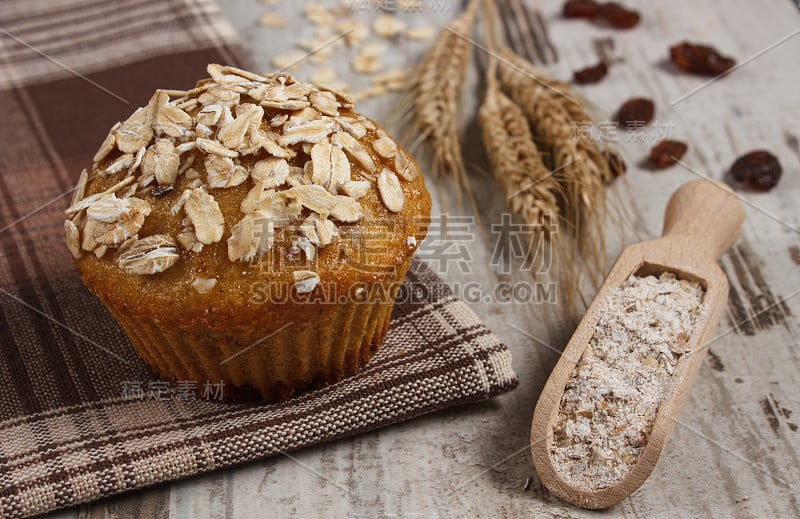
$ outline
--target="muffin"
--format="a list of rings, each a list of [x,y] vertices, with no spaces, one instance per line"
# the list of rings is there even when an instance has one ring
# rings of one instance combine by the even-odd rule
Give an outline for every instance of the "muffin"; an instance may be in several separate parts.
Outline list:
[[[395,297],[416,249],[426,233],[431,201],[417,164],[379,125],[354,111],[353,100],[340,92],[295,80],[288,74],[262,75],[212,63],[205,78],[189,91],[159,90],[126,120],[113,126],[97,152],[91,169],[82,171],[65,223],[67,243],[85,285],[102,301],[158,376],[175,384],[193,380],[198,388],[224,382],[226,399],[257,398],[282,401],[299,389],[329,384],[357,371],[368,361],[387,333]]]

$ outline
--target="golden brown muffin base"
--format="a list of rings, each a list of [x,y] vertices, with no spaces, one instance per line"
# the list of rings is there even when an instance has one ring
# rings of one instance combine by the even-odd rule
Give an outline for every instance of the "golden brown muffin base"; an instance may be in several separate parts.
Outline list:
[[[298,390],[325,386],[355,373],[370,360],[388,332],[395,297],[412,261],[410,257],[380,284],[376,284],[366,296],[369,302],[350,301],[343,304],[305,303],[313,307],[313,320],[287,323],[276,329],[272,318],[251,323],[246,333],[239,329],[229,331],[199,327],[177,329],[173,323],[164,323],[157,319],[133,316],[117,310],[111,305],[106,306],[128,335],[138,352],[160,378],[176,383],[180,381],[195,381],[200,392],[207,381],[213,384],[224,381],[223,401],[240,401],[261,398],[271,401],[287,400]],[[380,297],[381,301],[373,302],[375,297]]]

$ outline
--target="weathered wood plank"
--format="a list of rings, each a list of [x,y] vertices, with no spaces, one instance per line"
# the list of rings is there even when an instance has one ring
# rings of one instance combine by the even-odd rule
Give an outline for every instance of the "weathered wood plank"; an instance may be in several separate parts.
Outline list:
[[[47,516],[56,519],[77,517],[81,519],[98,519],[119,518],[142,519],[167,519],[170,515],[170,492],[168,486],[160,486],[103,500],[71,510],[56,512]]]
[[[734,296],[719,331],[725,332],[743,319],[754,319],[715,342],[659,465],[640,491],[605,515],[616,517],[800,517],[800,431],[800,374],[800,304],[798,267],[800,214],[795,207],[800,195],[800,129],[797,125],[800,37],[794,38],[753,60],[735,73],[670,107],[670,103],[703,84],[703,79],[675,74],[666,62],[668,46],[685,39],[707,42],[743,61],[800,27],[800,14],[792,2],[706,1],[638,2],[644,22],[633,31],[617,32],[559,18],[559,0],[533,2],[542,12],[561,60],[546,69],[559,78],[569,78],[572,71],[597,62],[596,41],[613,42],[613,55],[623,59],[602,83],[581,90],[608,118],[626,98],[641,95],[655,99],[660,123],[671,123],[671,136],[691,143],[685,162],[700,172],[719,179],[737,156],[754,148],[768,148],[780,158],[785,172],[779,188],[769,193],[741,193],[750,203],[740,246],[723,259]],[[547,327],[547,305],[472,303],[472,307],[512,349],[521,384],[518,390],[493,402],[455,409],[358,437],[170,485],[169,508],[172,517],[326,516],[337,517],[512,517],[538,515],[558,517],[596,517],[553,498],[535,478],[528,447],[531,414],[542,386],[571,330]],[[263,70],[271,70],[270,57],[292,49],[291,41],[314,34],[301,16],[301,4],[285,2],[267,8],[254,0],[233,0],[222,5]],[[674,188],[697,175],[679,166],[655,174],[637,164],[648,154],[650,142],[627,142],[620,133],[621,146],[629,162],[630,222],[626,242],[660,235],[663,206]],[[463,113],[468,163],[473,165],[472,183],[487,231],[503,210],[503,200],[489,176],[478,171],[486,166],[475,125],[476,72],[471,73]],[[491,267],[491,236],[488,244],[479,236],[466,243],[471,256],[469,273],[453,267],[442,275],[455,286],[476,286],[489,295],[498,281],[527,279],[524,275],[504,276]],[[435,4],[452,8],[433,12],[424,0],[425,13],[402,15],[412,25],[440,24],[454,16],[455,0]],[[258,28],[255,21],[266,8],[280,11],[292,21],[292,30],[277,31]],[[403,65],[424,50],[424,43],[391,46],[386,68]],[[361,110],[387,125],[397,119],[387,98],[363,102]],[[439,202],[453,198],[434,186],[434,213],[464,214]],[[347,53],[340,51],[333,63],[341,78],[352,78]],[[140,501],[139,509],[147,508],[155,490],[121,498]],[[611,256],[622,246],[609,227]],[[756,313],[784,297],[790,299],[758,317]],[[101,503],[88,508],[90,515],[109,506]],[[88,514],[76,511],[56,515],[63,518]],[[375,10],[358,14],[366,20],[375,16]],[[297,75],[306,77],[314,67],[306,66]],[[366,87],[368,80],[359,78],[355,89]]]
[[[382,431],[294,454],[305,467],[284,458],[233,471],[235,511],[248,514],[267,506],[300,516],[327,511],[336,516],[516,516],[536,513],[566,517],[591,516],[551,497],[535,479],[527,446],[532,408],[558,354],[524,335],[530,334],[560,349],[570,330],[549,334],[543,308],[531,305],[473,303],[473,307],[512,348],[522,384],[517,391],[494,402],[441,413]],[[772,6],[769,12],[751,2],[740,0],[721,7],[711,2],[643,3],[644,23],[634,31],[618,32],[558,19],[559,1],[539,2],[561,60],[547,69],[557,77],[568,78],[573,70],[596,62],[595,39],[612,39],[615,55],[624,59],[603,83],[582,90],[608,118],[626,98],[639,94],[656,99],[659,122],[671,124],[670,135],[691,142],[686,163],[718,179],[736,156],[754,147],[767,147],[779,156],[787,172],[779,189],[767,194],[745,193],[747,199],[794,225],[800,225],[791,201],[799,194],[798,153],[787,144],[787,134],[796,136],[796,67],[786,68],[800,48],[800,40],[790,41],[753,61],[732,75],[668,109],[669,103],[700,85],[704,80],[675,74],[666,63],[668,46],[686,38],[711,43],[742,60],[797,28],[800,16],[789,2]],[[791,411],[800,406],[797,390],[799,298],[787,301],[779,324],[760,327],[751,335],[733,332],[716,342],[673,436],[655,473],[639,492],[609,514],[630,517],[662,517],[680,515],[748,516],[797,514],[798,433],[791,429]],[[722,262],[730,273],[737,256],[743,266],[731,276],[731,285],[743,300],[744,312],[730,314],[719,330],[726,331],[736,318],[750,318],[763,304],[800,289],[800,280],[787,248],[798,243],[798,235],[750,206],[741,246]],[[649,152],[649,142],[620,142],[632,167],[627,179],[633,196],[631,240],[659,236],[664,202],[679,184],[696,176],[679,166],[661,173],[646,172],[636,164]],[[472,258],[469,274],[452,267],[444,275],[454,286],[476,281],[489,294],[498,280],[525,278],[502,276],[488,266],[492,248],[478,236],[468,245]],[[487,175],[472,174],[472,183],[487,226],[502,212],[503,201]],[[249,27],[257,7],[241,2],[225,8],[253,49],[265,48],[266,33]],[[465,109],[467,162],[485,167],[472,109]],[[386,101],[368,100],[362,110],[382,121],[389,120]],[[405,46],[386,58],[391,64],[418,52],[420,48]],[[438,203],[451,197],[434,193],[434,212],[462,213]],[[429,13],[425,21],[406,15],[411,24],[449,18],[453,13]],[[195,484],[172,487],[180,495],[204,492]],[[467,91],[466,106],[476,106],[474,73]],[[346,61],[334,62],[342,77],[349,77]],[[261,65],[269,69],[268,53],[260,53]],[[278,7],[296,20],[297,12],[282,5]],[[622,245],[612,238],[611,254]]]

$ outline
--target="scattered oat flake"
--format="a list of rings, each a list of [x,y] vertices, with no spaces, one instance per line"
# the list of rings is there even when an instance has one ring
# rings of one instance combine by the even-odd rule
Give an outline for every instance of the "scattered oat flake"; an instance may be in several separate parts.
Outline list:
[[[88,170],[85,168],[82,170],[72,196],[70,206],[71,208],[77,204],[84,198],[86,185],[88,180]]]
[[[296,244],[299,249],[303,251],[303,252],[306,257],[307,261],[313,261],[316,256],[316,247],[312,244],[308,238],[302,236],[297,239]]]
[[[327,141],[323,141],[313,146],[310,153],[312,161],[312,181],[316,184],[320,185],[332,192],[336,192],[338,186],[343,183],[349,180],[351,175],[350,164],[343,150]]]
[[[302,124],[314,121],[320,118],[320,112],[314,108],[310,107],[306,107],[297,111],[296,111],[288,118],[285,129],[290,130],[294,127]]]
[[[396,173],[406,181],[411,181],[415,179],[419,173],[417,166],[413,165],[406,153],[399,149],[394,158],[394,168]]]
[[[228,239],[228,256],[230,261],[249,261],[254,259],[270,249],[274,240],[274,223],[271,215],[257,211],[245,215],[231,230],[231,235]]]
[[[299,227],[300,233],[312,244],[319,247],[323,247],[331,243],[334,236],[338,235],[338,230],[333,222],[312,212],[302,223]]]
[[[185,250],[197,253],[201,252],[203,250],[204,246],[197,238],[193,228],[191,225],[185,225],[182,229],[176,236],[177,241]]]
[[[150,275],[162,272],[174,265],[179,259],[176,242],[166,234],[151,236],[135,241],[124,250],[118,257],[118,267],[128,274],[141,275]]]
[[[387,92],[386,87],[380,84],[374,84],[367,88],[362,90],[355,93],[355,97],[360,101],[363,101],[370,98],[384,96]]]
[[[376,72],[382,68],[382,64],[379,58],[373,54],[367,54],[361,53],[354,57],[352,61],[352,67],[357,73],[368,74]]]
[[[284,70],[288,70],[292,71],[297,69],[308,56],[307,53],[299,51],[294,51],[273,57],[271,61],[272,65],[277,69]]]
[[[378,57],[384,53],[386,49],[386,44],[379,42],[368,42],[363,44],[359,50],[360,54]]]
[[[312,3],[310,4],[306,4],[304,8],[304,13],[307,19],[313,23],[318,25],[322,25],[326,26],[334,24],[334,15],[326,5],[319,3]]]
[[[398,150],[397,144],[383,132],[379,132],[379,138],[372,142],[373,149],[382,157],[387,158],[394,158]]]
[[[296,156],[296,152],[288,148],[283,147],[277,142],[280,138],[278,135],[272,132],[259,132],[260,140],[262,148],[269,154],[275,157],[290,159]]]
[[[285,28],[288,24],[288,20],[283,16],[276,12],[270,11],[266,12],[260,16],[258,21],[259,25],[263,27],[278,28]]]
[[[288,163],[285,159],[275,157],[271,157],[257,162],[253,167],[251,174],[254,180],[262,182],[266,189],[279,187],[287,181],[289,174],[290,167]]]
[[[357,45],[369,35],[369,26],[362,21],[354,18],[350,18],[336,23],[335,29],[338,34],[344,34],[345,42],[349,47],[353,47]]]
[[[156,120],[156,130],[173,138],[179,138],[185,135],[189,130],[192,124],[192,117],[182,109],[174,105],[170,104],[165,106],[158,112]]]
[[[96,163],[102,160],[114,149],[116,142],[115,136],[113,131],[108,134],[93,158],[93,161]]]
[[[258,205],[257,210],[274,218],[279,221],[284,222],[300,215],[302,211],[302,206],[299,201],[291,197],[285,195],[285,191],[281,191],[267,190],[264,199]]]
[[[373,85],[381,86],[389,90],[401,90],[407,87],[409,83],[409,75],[407,71],[400,69],[395,69],[378,74],[373,77]]]
[[[217,202],[212,195],[207,193],[202,189],[193,189],[190,193],[184,205],[184,209],[194,228],[198,241],[205,245],[215,243],[221,240],[224,229],[224,218]]]
[[[400,212],[404,204],[404,195],[398,179],[394,173],[387,169],[383,169],[378,176],[377,183],[378,189],[385,206],[392,212]]]
[[[372,184],[368,181],[358,181],[348,180],[339,186],[338,190],[342,193],[350,197],[357,199],[363,197],[369,190]]]
[[[190,142],[185,142],[180,144],[176,147],[176,151],[180,154],[193,150],[197,148],[197,145],[195,141],[188,141]]]
[[[83,197],[64,211],[68,215],[73,215],[84,210],[100,199],[108,196],[121,190],[134,182],[135,177],[129,176],[102,192]]]
[[[434,37],[435,33],[435,28],[428,26],[422,26],[420,27],[416,27],[408,28],[405,33],[406,37],[411,40],[418,41],[426,41],[430,40]]]
[[[328,84],[334,82],[336,79],[336,72],[334,68],[330,67],[320,67],[311,74],[310,79],[313,82],[319,84]]]
[[[282,146],[288,146],[304,142],[311,143],[318,143],[327,137],[335,128],[335,120],[330,118],[322,118],[284,129],[284,133],[279,139],[278,143]]]
[[[118,220],[123,216],[130,212],[133,204],[132,199],[123,199],[117,198],[115,194],[110,195],[97,200],[87,208],[87,216],[91,219],[107,223],[112,223]]]
[[[130,153],[125,153],[127,154],[122,155],[115,160],[104,170],[103,174],[115,174],[127,169],[133,164],[135,159],[134,155]]]
[[[312,92],[309,96],[309,100],[313,108],[314,108],[320,113],[333,117],[338,116],[338,110],[340,105],[333,93],[322,91],[320,92]]]
[[[149,106],[139,108],[125,121],[121,125],[114,134],[117,148],[124,153],[135,153],[143,146],[147,146],[153,137],[152,120],[153,115],[152,110]]]
[[[349,154],[365,169],[371,173],[375,172],[377,168],[374,161],[362,144],[347,132],[337,132],[332,136],[331,141],[335,145],[340,146]]]
[[[200,294],[205,294],[209,292],[216,286],[217,282],[217,278],[206,278],[197,276],[192,282],[192,287]]]
[[[331,217],[342,222],[349,223],[357,222],[364,217],[364,212],[359,202],[354,198],[344,195],[336,195],[333,207],[330,214]]]
[[[90,252],[94,250],[98,245],[93,238],[95,227],[98,222],[94,220],[87,220],[83,226],[83,234],[81,242],[81,249],[85,251]]]
[[[131,237],[136,235],[144,224],[145,219],[151,212],[150,204],[139,198],[132,197],[127,199],[117,199],[120,203],[125,203],[125,211],[119,214],[116,209],[102,208],[95,212],[95,215],[108,221],[90,217],[89,221],[94,223],[92,238],[95,242],[101,245],[118,246]],[[111,214],[115,214],[115,218],[111,220]],[[89,209],[86,214],[89,215]]]
[[[424,7],[423,0],[397,0],[397,6],[400,11],[408,13],[422,13]]]
[[[373,23],[373,30],[377,35],[389,38],[395,37],[406,30],[406,25],[404,22],[393,16],[384,14],[377,17]]]
[[[216,125],[222,113],[223,109],[222,105],[215,104],[206,106],[197,114],[197,121],[199,124],[203,124],[207,126],[212,126]]]
[[[338,121],[340,125],[345,131],[356,139],[360,139],[364,137],[367,131],[366,127],[363,123],[359,122],[354,119],[345,117],[340,117]]]
[[[147,175],[153,175],[156,181],[161,185],[172,184],[176,181],[180,164],[180,158],[171,140],[167,139],[158,139],[153,145],[148,148],[142,160],[141,172]]]
[[[248,213],[256,210],[261,202],[263,202],[267,196],[268,190],[266,189],[263,181],[257,181],[247,194],[240,204],[240,211],[243,213]]]
[[[206,156],[204,163],[206,169],[208,186],[211,188],[225,188],[234,187],[244,182],[248,176],[247,170],[243,167],[236,164],[231,158],[210,154]]]
[[[198,97],[198,101],[205,106],[213,104],[221,104],[227,106],[235,105],[239,103],[240,99],[240,94],[226,86],[220,85],[210,86],[209,88]]]
[[[285,114],[280,114],[276,115],[270,119],[270,127],[276,128],[281,126],[286,123],[290,115],[283,113]]]
[[[343,98],[347,96],[348,102],[353,103],[354,101],[350,94],[350,89],[348,84],[343,81],[336,80],[319,86],[322,88],[324,88],[330,91],[335,91],[338,97]],[[352,108],[352,104],[350,105]]]
[[[66,241],[68,248],[75,259],[81,259],[82,253],[80,246],[80,233],[76,225],[70,220],[65,220],[64,224],[65,226]]]
[[[308,293],[313,291],[319,283],[320,279],[318,274],[312,271],[306,270],[299,270],[294,272],[293,271],[294,286],[298,293]]]
[[[283,192],[286,195],[297,199],[299,203],[318,214],[327,216],[334,207],[335,197],[323,187],[319,185],[312,184],[310,185],[300,185]]]
[[[233,158],[238,156],[238,152],[228,149],[219,142],[214,140],[202,138],[197,138],[196,143],[198,148],[207,153],[217,155],[223,157]]]

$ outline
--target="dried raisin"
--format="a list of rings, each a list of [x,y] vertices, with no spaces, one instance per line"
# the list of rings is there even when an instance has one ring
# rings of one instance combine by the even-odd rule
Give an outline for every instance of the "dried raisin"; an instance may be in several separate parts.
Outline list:
[[[670,55],[673,62],[678,68],[686,72],[701,75],[719,75],[729,70],[735,66],[735,59],[721,55],[717,50],[710,46],[684,42],[670,48]]]
[[[627,29],[635,27],[639,23],[640,19],[638,12],[628,9],[621,5],[614,2],[607,2],[599,6],[599,11],[598,16],[612,27],[622,29]]]
[[[593,0],[568,0],[563,7],[563,15],[568,18],[582,18],[593,19],[598,15],[599,9],[599,5]]]
[[[615,28],[627,29],[637,26],[640,20],[640,16],[638,12],[627,8],[615,2],[611,2],[599,3],[593,0],[568,0],[563,7],[563,15],[568,18],[579,18],[590,19],[605,23]]]
[[[782,173],[782,168],[777,158],[772,154],[765,150],[757,150],[748,153],[738,158],[731,167],[730,172],[735,181],[742,182],[755,189],[765,191],[772,189],[778,182]]]
[[[585,68],[574,72],[573,77],[575,83],[582,84],[590,84],[599,82],[608,74],[608,68],[606,64],[601,62],[596,65]]]
[[[655,106],[652,100],[644,98],[632,98],[624,103],[617,112],[617,121],[623,129],[632,129],[639,128],[646,125],[653,120],[655,112]]]
[[[677,163],[684,155],[688,148],[687,144],[679,141],[669,140],[662,140],[653,147],[650,152],[650,162],[653,167],[657,169],[665,169]]]

